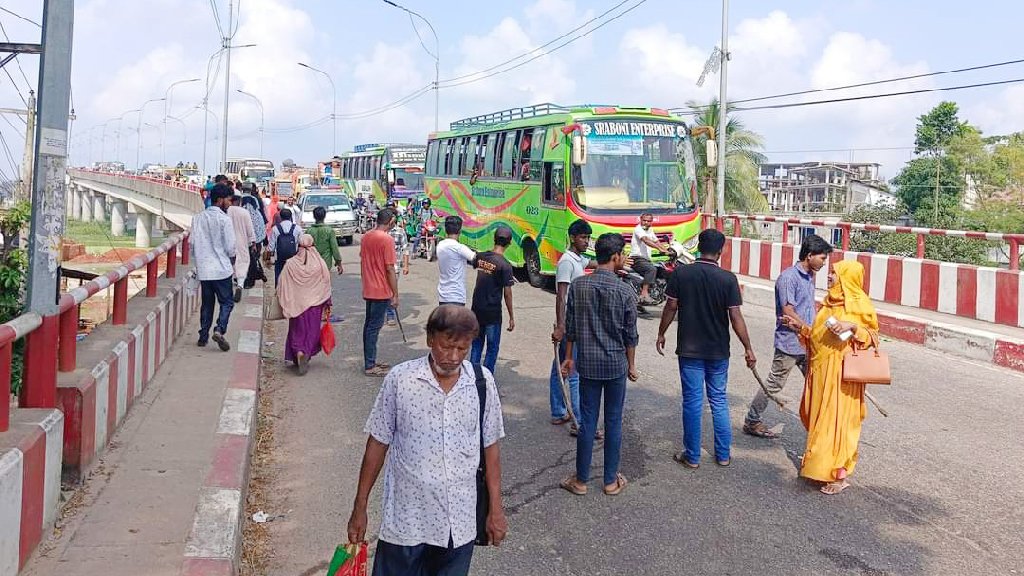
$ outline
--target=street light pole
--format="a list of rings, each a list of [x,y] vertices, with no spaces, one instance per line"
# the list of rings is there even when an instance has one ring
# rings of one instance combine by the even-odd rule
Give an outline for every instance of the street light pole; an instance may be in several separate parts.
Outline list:
[[[226,166],[227,156],[227,140],[229,113],[231,75],[230,71],[231,61],[231,44],[233,33],[233,20],[234,16],[233,7],[234,3],[233,0],[229,0],[229,12],[227,34],[223,39],[223,48],[226,52],[225,81],[223,119],[221,149],[221,167]]]
[[[150,103],[164,101],[163,97],[158,99],[152,99],[148,100],[140,107],[139,112],[136,129],[137,131],[137,143],[136,166],[136,171],[141,169],[140,159],[141,149],[141,130],[142,120],[144,113],[145,106]]]
[[[333,100],[332,107],[332,114],[331,116],[333,121],[332,126],[332,155],[337,154],[336,145],[337,129],[337,116],[336,112],[337,96],[336,87],[330,75],[324,71],[299,61],[298,65],[319,73],[324,75],[328,80],[332,87]]]
[[[439,40],[435,30],[430,21],[420,14],[390,0],[381,0],[391,6],[406,12],[410,17],[414,16],[418,18],[427,25],[435,39],[435,51],[432,53],[424,46],[421,39],[421,45],[426,53],[434,58],[435,62],[435,77],[433,87],[435,94],[435,118],[434,127],[435,133],[439,128]],[[413,25],[415,31],[415,23]]]
[[[172,92],[174,87],[181,84],[196,82],[200,80],[198,77],[193,79],[183,80],[172,83],[165,92],[164,103],[164,109],[161,133],[161,151],[162,155],[161,159],[161,163],[166,165],[166,148],[165,144],[166,134],[166,127],[168,115],[170,111],[173,93]]]
[[[124,112],[118,119],[118,129],[116,133],[115,148],[115,160],[120,162],[120,138],[123,127],[123,121],[125,116],[132,113],[140,112],[141,108],[139,109],[135,109]]]
[[[237,92],[250,97],[254,99],[259,109],[261,117],[259,132],[259,158],[263,159],[264,122],[265,119],[263,106],[259,98],[252,94],[238,88]]]
[[[727,70],[729,58],[728,41],[728,0],[723,0],[722,5],[721,60],[718,127],[718,151],[719,159],[717,169],[717,191],[716,214],[719,218],[725,214],[725,186],[727,155],[727,140],[726,136],[727,118]]]

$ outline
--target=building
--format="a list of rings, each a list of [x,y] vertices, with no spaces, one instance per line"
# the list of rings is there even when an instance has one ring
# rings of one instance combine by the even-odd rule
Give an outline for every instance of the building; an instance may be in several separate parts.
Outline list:
[[[798,163],[764,163],[759,166],[759,188],[773,211],[787,213],[819,213],[844,214],[863,204],[878,204],[895,200],[895,196],[888,191],[884,181],[879,179],[879,163],[830,162],[818,161]]]

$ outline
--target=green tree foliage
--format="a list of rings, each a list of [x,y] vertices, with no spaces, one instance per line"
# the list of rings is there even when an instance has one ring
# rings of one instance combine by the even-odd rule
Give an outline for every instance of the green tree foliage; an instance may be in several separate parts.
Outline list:
[[[936,177],[938,177],[939,188],[938,193],[940,210],[944,208],[954,208],[960,204],[964,186],[964,181],[959,167],[953,158],[946,156],[916,157],[908,162],[897,176],[891,180],[891,184],[896,187],[896,195],[905,205],[909,213],[917,215],[928,209],[934,213],[936,185]]]
[[[767,160],[762,152],[764,140],[762,136],[746,128],[741,119],[730,112],[726,127],[726,152],[719,151],[719,162],[724,160],[726,167],[725,200],[725,209],[729,212],[733,211],[747,213],[768,211],[768,204],[758,188],[758,176],[759,166]],[[688,101],[687,106],[695,112],[694,126],[711,126],[717,131],[719,118],[719,101],[713,98],[708,104]],[[700,136],[694,140],[694,151],[697,165],[699,198],[708,199],[706,151],[705,146],[707,136]]]
[[[30,218],[31,208],[27,201],[23,201],[6,211],[0,218],[0,231],[5,239],[0,250],[0,324],[13,319],[22,313],[24,304],[25,275],[27,268],[27,257],[25,249],[14,246],[15,241]],[[23,340],[19,340],[13,348],[11,372],[11,391],[16,393],[20,388],[23,369]]]
[[[916,239],[913,235],[893,233],[864,231],[852,231],[850,239],[851,250],[862,252],[870,252],[909,257],[913,257],[916,253]],[[893,225],[898,223],[901,217],[907,214],[907,208],[901,201],[893,204],[871,205],[865,204],[855,208],[848,218],[851,222],[856,222],[872,224]]]
[[[936,155],[943,151],[955,137],[962,135],[967,128],[967,124],[959,119],[958,114],[959,110],[957,105],[953,102],[943,101],[928,113],[919,117],[915,137],[915,154],[927,153]]]

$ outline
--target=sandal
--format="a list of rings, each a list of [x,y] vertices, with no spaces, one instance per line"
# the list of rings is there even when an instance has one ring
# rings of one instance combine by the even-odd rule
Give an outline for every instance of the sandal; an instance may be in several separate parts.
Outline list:
[[[599,429],[595,433],[594,440],[604,440],[604,435],[603,431]],[[578,437],[579,431],[577,427],[574,425],[570,427],[570,436]]]
[[[567,414],[566,415],[558,418],[551,418],[551,424],[556,426],[565,424],[571,422],[572,418]]]
[[[836,495],[838,494],[850,486],[850,484],[845,480],[839,480],[841,481],[831,482],[824,485],[819,489],[824,495]]]
[[[389,369],[379,365],[375,365],[375,366],[363,372],[367,376],[378,377],[382,377],[387,375]]]
[[[616,480],[614,484],[606,485],[603,490],[605,495],[612,496],[620,494],[626,487],[628,483],[627,479],[620,473],[616,473]],[[612,485],[612,489],[608,487]]]
[[[678,452],[673,454],[673,460],[678,463],[688,468],[693,469],[699,469],[699,463],[692,463],[687,460],[683,452]]]
[[[775,439],[779,437],[779,435],[769,429],[761,422],[757,422],[753,423],[745,423],[742,429],[745,434],[766,439]]]
[[[724,460],[716,460],[717,465],[718,465],[722,467],[726,467],[730,466],[731,462],[731,459],[726,459]]]
[[[575,475],[571,475],[560,482],[560,487],[575,495],[580,496],[586,495],[588,490],[586,485],[578,481]]]

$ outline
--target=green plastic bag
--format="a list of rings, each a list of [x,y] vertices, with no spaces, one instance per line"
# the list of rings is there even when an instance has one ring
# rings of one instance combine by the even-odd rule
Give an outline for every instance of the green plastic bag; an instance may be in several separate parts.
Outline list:
[[[359,544],[346,544],[337,546],[327,572],[327,576],[367,576],[367,544],[364,542]]]

